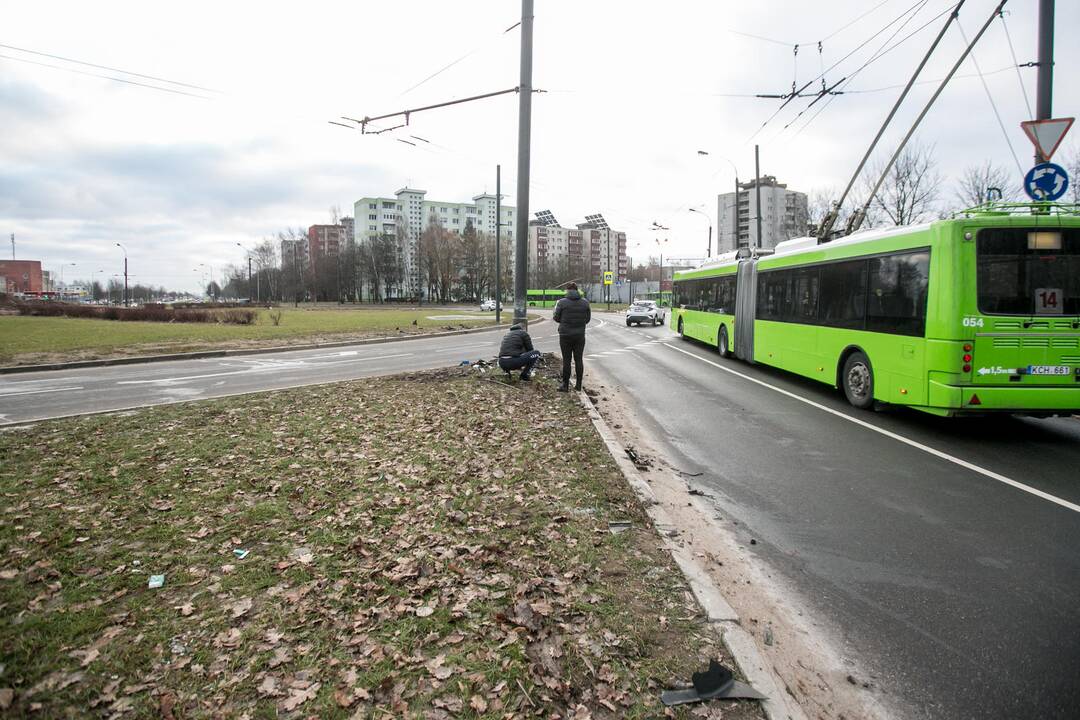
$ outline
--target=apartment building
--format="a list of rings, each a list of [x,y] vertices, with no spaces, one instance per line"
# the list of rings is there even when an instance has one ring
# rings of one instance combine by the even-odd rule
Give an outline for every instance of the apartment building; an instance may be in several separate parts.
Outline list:
[[[595,218],[569,229],[556,224],[545,224],[544,220],[531,221],[529,229],[529,264],[538,270],[568,268],[582,273],[586,276],[577,279],[587,282],[602,282],[604,271],[613,271],[613,279],[618,282],[628,278],[627,233],[609,228],[602,218]]]
[[[500,220],[502,225],[502,239],[513,241],[516,218],[515,208],[505,205],[501,207],[501,218],[496,218],[496,195],[484,193],[473,197],[471,204],[427,199],[427,191],[405,187],[397,191],[393,197],[363,197],[354,203],[354,236],[357,242],[385,234],[402,236],[405,242],[402,252],[405,278],[418,278],[419,241],[424,231],[433,224],[437,224],[454,233],[461,234],[471,225],[476,231],[494,236]]]
[[[759,179],[739,184],[737,196],[735,192],[720,194],[717,199],[717,254],[743,247],[775,248],[779,242],[806,235],[808,220],[808,201],[807,194],[787,189],[787,184],[778,183],[775,177],[767,175]],[[758,198],[758,186],[760,180],[761,234],[760,243],[757,236]]]

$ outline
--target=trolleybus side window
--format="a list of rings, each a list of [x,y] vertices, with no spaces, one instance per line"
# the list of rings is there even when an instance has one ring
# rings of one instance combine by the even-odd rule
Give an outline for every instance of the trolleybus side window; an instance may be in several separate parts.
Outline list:
[[[819,312],[819,320],[823,325],[841,328],[863,329],[864,325],[866,298],[866,272],[867,264],[865,260],[859,260],[822,265],[821,269]]]
[[[916,336],[925,335],[925,326],[929,269],[929,251],[920,251],[869,258],[869,273],[866,330]]]

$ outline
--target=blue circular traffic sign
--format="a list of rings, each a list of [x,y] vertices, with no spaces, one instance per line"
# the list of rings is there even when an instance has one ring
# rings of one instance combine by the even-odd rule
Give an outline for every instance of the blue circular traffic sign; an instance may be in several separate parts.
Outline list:
[[[1036,165],[1026,174],[1024,181],[1024,189],[1030,198],[1036,201],[1055,201],[1064,195],[1069,185],[1069,180],[1065,169],[1056,164],[1047,162]]]

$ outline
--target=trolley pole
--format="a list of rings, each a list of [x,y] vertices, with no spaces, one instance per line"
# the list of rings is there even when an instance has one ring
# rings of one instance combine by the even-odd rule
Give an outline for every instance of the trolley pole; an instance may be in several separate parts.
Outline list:
[[[514,322],[527,329],[526,301],[529,218],[529,195],[531,128],[532,66],[533,0],[522,0],[519,101],[518,165],[517,172],[517,208],[515,248],[514,301]]]
[[[1036,120],[1043,120],[1052,118],[1053,57],[1055,0],[1039,0],[1038,33],[1038,61],[1037,84]],[[1034,159],[1036,163],[1046,162],[1037,148]]]

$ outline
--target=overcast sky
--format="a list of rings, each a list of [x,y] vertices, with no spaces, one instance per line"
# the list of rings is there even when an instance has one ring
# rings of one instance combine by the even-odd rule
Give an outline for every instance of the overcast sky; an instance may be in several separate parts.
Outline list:
[[[410,128],[368,136],[326,122],[343,116],[370,116],[513,87],[518,83],[519,38],[520,4],[511,0],[268,3],[264,2],[5,2],[0,31],[0,194],[0,232],[16,234],[16,255],[55,270],[66,262],[65,279],[120,272],[125,244],[135,281],[195,290],[201,262],[220,269],[244,262],[242,249],[284,228],[328,222],[332,205],[349,216],[358,197],[389,194],[406,185],[427,190],[429,198],[462,202],[495,187],[495,164],[502,163],[505,202],[515,204],[517,98],[508,95],[412,116]],[[733,185],[731,159],[743,178],[753,177],[753,144],[761,143],[762,172],[805,192],[844,185],[898,93],[914,68],[945,18],[939,19],[852,77],[875,52],[929,22],[955,0],[804,0],[627,2],[623,0],[536,0],[534,86],[547,92],[533,96],[531,211],[550,209],[565,226],[597,211],[630,234],[630,254],[637,259],[656,253],[652,221],[669,226],[667,256],[704,256],[708,222],[687,209],[697,205],[715,216],[716,196]],[[924,121],[919,137],[935,145],[942,174],[954,177],[970,164],[990,159],[1020,177],[1005,135],[1026,171],[1033,152],[1018,123],[1030,117],[1006,37],[1007,28],[1020,64],[1035,60],[1037,0],[1011,0],[1004,23],[996,19],[974,53],[1006,129],[1003,134],[970,59]],[[1080,2],[1057,2],[1054,115],[1076,116],[1080,84],[1074,80],[1080,54],[1068,31],[1080,28]],[[850,76],[846,91],[807,125],[824,101],[783,130],[810,101],[797,99],[759,131],[781,101],[753,98],[755,93],[782,93],[820,76],[830,84]],[[891,150],[937,85],[924,83],[912,93],[882,144]],[[954,27],[921,77],[938,81],[965,45]],[[960,26],[971,38],[996,4],[996,0],[967,0]],[[141,77],[26,52],[35,51],[157,78]],[[1034,106],[1035,68],[1019,70]],[[1065,151],[1080,147],[1076,128]],[[942,197],[953,205],[950,182]]]

